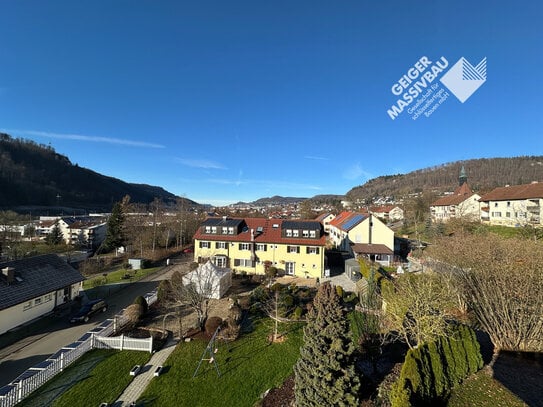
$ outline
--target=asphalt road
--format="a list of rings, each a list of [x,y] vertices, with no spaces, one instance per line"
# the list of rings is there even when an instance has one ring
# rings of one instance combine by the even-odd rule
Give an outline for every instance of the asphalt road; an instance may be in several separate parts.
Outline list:
[[[138,282],[134,282],[107,299],[109,306],[107,313],[95,314],[87,324],[71,325],[68,321],[68,317],[60,318],[51,324],[41,333],[27,337],[7,347],[0,349],[0,388],[14,379],[27,369],[44,360],[62,347],[75,341],[86,332],[99,324],[106,319],[111,317],[133,302],[135,298],[153,290],[158,286],[160,280],[168,278],[176,266],[169,266]]]

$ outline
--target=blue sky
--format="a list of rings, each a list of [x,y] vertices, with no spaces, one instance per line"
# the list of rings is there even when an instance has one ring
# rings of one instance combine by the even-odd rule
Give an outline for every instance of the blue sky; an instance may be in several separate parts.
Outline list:
[[[543,58],[543,5],[538,1],[488,3],[481,1],[267,1],[45,1],[0,1],[0,130],[50,145],[79,165],[127,181],[161,186],[171,192],[204,203],[223,204],[275,195],[308,197],[320,194],[342,194],[372,178],[470,158],[542,154],[541,73]],[[390,89],[423,55],[434,61],[445,56],[450,67],[463,56],[474,65],[487,57],[487,81],[463,104],[452,95],[430,116],[413,120],[406,111],[393,121],[386,112],[398,99]]]

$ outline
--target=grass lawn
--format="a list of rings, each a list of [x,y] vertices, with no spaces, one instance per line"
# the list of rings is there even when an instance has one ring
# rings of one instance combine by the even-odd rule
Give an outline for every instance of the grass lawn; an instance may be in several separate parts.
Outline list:
[[[99,285],[116,283],[123,282],[132,282],[137,281],[143,278],[148,275],[153,273],[160,268],[156,267],[155,268],[151,268],[135,270],[125,269],[124,268],[108,273],[106,278],[101,274],[89,278],[83,282],[83,288],[88,289]],[[130,275],[130,278],[122,278],[126,275]]]
[[[525,403],[494,379],[483,369],[467,379],[453,390],[447,404],[448,407],[470,407],[474,406],[481,407],[527,407]]]
[[[68,368],[34,392],[30,397],[23,401],[20,405],[24,407],[51,406],[58,407],[67,406],[97,406],[103,402],[113,403],[123,391],[133,378],[129,373],[130,369],[137,364],[143,365],[151,358],[148,352],[133,351],[93,350],[88,352]]]
[[[215,356],[222,376],[218,377],[213,364],[203,361],[196,377],[192,378],[201,356],[208,343],[198,340],[187,343],[180,343],[164,365],[168,371],[152,381],[139,401],[144,401],[146,406],[174,407],[183,406],[253,406],[263,392],[270,388],[279,386],[292,372],[292,368],[299,356],[299,349],[302,344],[303,332],[301,324],[285,324],[282,329],[289,330],[286,341],[282,343],[270,344],[266,338],[271,331],[271,320],[260,320],[255,323],[255,331],[243,335],[237,341],[227,344],[219,343],[219,349]]]

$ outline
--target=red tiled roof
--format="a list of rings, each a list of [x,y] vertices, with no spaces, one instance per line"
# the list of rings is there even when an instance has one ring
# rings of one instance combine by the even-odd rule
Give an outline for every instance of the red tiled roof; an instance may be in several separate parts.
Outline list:
[[[440,198],[431,204],[431,206],[442,206],[457,205],[463,202],[467,199],[471,197],[473,193],[471,189],[467,183],[463,183],[461,186],[457,187],[453,194]]]
[[[284,219],[250,218],[243,218],[247,226],[247,230],[243,231],[236,235],[212,234],[205,233],[199,228],[194,235],[194,239],[200,240],[213,241],[248,242],[252,242],[251,234],[251,230],[254,232],[254,243],[273,243],[299,245],[324,246],[326,242],[326,238],[324,234],[319,238],[289,238],[281,236],[281,226]],[[256,232],[260,226],[264,232],[260,233]],[[305,222],[302,220],[296,220],[296,222]],[[305,221],[314,223],[316,221]],[[277,227],[272,226],[277,225]]]
[[[481,197],[479,201],[485,202],[486,201],[492,201],[515,200],[524,199],[543,198],[543,183],[535,183],[501,187],[497,188]]]
[[[386,205],[384,206],[372,207],[371,206],[370,211],[380,213],[388,213],[392,210],[398,206],[396,205]]]

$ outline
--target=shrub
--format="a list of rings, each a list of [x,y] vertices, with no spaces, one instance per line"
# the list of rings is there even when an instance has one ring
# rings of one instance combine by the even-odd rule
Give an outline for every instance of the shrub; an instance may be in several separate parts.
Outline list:
[[[343,298],[344,292],[343,288],[340,286],[339,285],[335,286],[335,287],[337,295],[341,298]]]
[[[303,309],[299,306],[297,306],[294,311],[293,314],[293,319],[298,320],[300,320],[303,312]]]
[[[135,298],[134,303],[135,304],[139,304],[142,306],[143,314],[143,315],[147,314],[148,310],[148,304],[146,300],[143,296],[139,296]]]
[[[143,306],[140,304],[135,304],[135,303],[130,305],[125,309],[123,314],[127,319],[127,324],[124,326],[128,329],[132,329],[136,327],[139,321],[143,315]]]
[[[172,289],[172,288],[171,284],[169,280],[162,280],[159,284],[157,293],[157,297],[160,302],[166,301],[169,299]]]
[[[436,341],[422,345],[415,349],[410,349],[407,354],[397,382],[391,387],[390,399],[392,407],[405,406],[406,396],[413,405],[420,405],[438,403],[448,396],[451,388],[481,368],[483,364],[479,346],[474,331],[466,326],[458,326],[451,337],[441,337]]]

